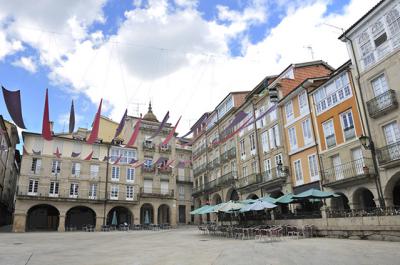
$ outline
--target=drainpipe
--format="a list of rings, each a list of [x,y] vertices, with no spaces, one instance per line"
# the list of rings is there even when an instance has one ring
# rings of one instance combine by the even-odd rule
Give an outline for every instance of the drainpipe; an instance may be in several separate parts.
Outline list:
[[[259,144],[258,132],[257,128],[255,112],[254,100],[252,100],[252,110],[253,120],[255,131],[255,141],[257,154],[258,160],[258,170],[261,177],[262,172],[261,171],[261,158]],[[263,191],[261,187],[260,191],[261,189],[260,194],[262,198],[263,196]]]
[[[355,62],[355,66],[357,74],[357,79],[356,77],[357,84],[359,88],[360,96],[363,103],[362,105],[362,109],[365,114],[365,124],[370,141],[370,148],[374,167],[376,171],[376,173],[375,182],[378,194],[379,201],[381,207],[385,207],[385,202],[383,198],[383,193],[380,178],[379,168],[377,163],[375,146],[371,136],[371,131],[367,115],[367,111],[364,103],[365,101],[362,89],[361,90],[360,73],[358,63],[356,59],[353,42],[346,35],[342,35],[349,41],[350,45],[352,54]]]
[[[106,225],[106,209],[108,198],[107,200],[108,190],[108,186],[109,168],[109,156],[110,152],[111,144],[108,144],[107,147],[107,156],[106,173],[105,190],[105,196],[103,212],[103,225]]]

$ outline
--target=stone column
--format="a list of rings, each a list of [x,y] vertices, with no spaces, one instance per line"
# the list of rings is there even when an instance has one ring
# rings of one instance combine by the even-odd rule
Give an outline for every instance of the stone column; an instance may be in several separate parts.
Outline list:
[[[13,232],[25,232],[26,228],[26,219],[27,215],[24,213],[17,213],[19,214],[14,214],[13,227]]]
[[[65,215],[60,215],[59,218],[58,232],[65,232]]]
[[[101,231],[101,227],[103,224],[103,216],[97,216],[96,219],[96,223],[95,230],[97,231]]]
[[[158,224],[158,207],[156,207],[152,206],[154,207],[153,212],[153,224]]]
[[[169,208],[171,209],[170,212],[171,212],[170,215],[170,225],[175,228],[177,225],[177,205],[175,200],[172,204],[172,207]]]

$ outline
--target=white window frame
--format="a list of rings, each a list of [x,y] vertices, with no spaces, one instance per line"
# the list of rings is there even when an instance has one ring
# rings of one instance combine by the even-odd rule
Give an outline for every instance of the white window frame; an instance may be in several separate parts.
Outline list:
[[[332,148],[337,145],[336,134],[334,124],[334,123],[333,119],[330,119],[322,123],[323,130],[325,142],[325,145],[326,149]],[[328,147],[327,141],[327,137],[331,136],[332,135],[333,135],[335,139],[335,143],[336,143],[334,146],[330,147]],[[327,135],[325,124],[329,124],[330,123],[332,124],[331,129],[332,127],[333,134],[331,134]]]
[[[263,150],[264,153],[269,152],[270,148],[268,140],[268,131],[264,131],[261,135],[262,146]]]
[[[52,160],[52,165],[51,169],[52,175],[56,175],[56,176],[60,174],[61,172],[61,166],[62,162],[59,160]]]
[[[304,120],[303,119],[301,126],[302,124],[302,130],[304,142],[304,145],[307,145],[312,143],[313,141],[312,129],[311,124],[311,120],[312,119],[308,118]],[[309,134],[309,136],[305,135],[308,134]]]
[[[300,115],[304,115],[308,113],[309,112],[308,105],[308,100],[306,91],[302,91],[298,96],[298,100],[300,112]]]
[[[52,181],[50,182],[49,193],[49,197],[58,197],[59,195],[59,182],[57,181]]]
[[[128,182],[132,182],[132,184],[135,180],[135,168],[128,167],[127,169],[126,167],[126,181]]]
[[[120,167],[118,166],[112,166],[111,171],[111,180],[114,181],[119,181],[120,177]]]
[[[97,185],[98,187],[97,183],[90,183],[89,186],[89,191],[88,195],[89,199],[97,199]]]
[[[294,114],[293,103],[291,99],[290,101],[288,101],[285,105],[285,110],[286,120],[289,121],[293,120],[294,118]]]
[[[133,201],[134,199],[134,186],[130,185],[127,185],[126,188],[126,200],[128,200]]]
[[[118,200],[119,194],[119,186],[117,185],[111,185],[110,194],[110,199],[113,200]]]
[[[293,162],[295,174],[295,178],[296,186],[298,186],[304,184],[304,175],[303,175],[301,159],[298,159]],[[298,167],[296,166],[297,164],[298,166]],[[300,171],[297,170],[299,169]]]
[[[28,191],[27,194],[30,195],[36,195],[38,194],[38,190],[39,180],[35,179],[29,179]]]
[[[40,174],[41,166],[42,159],[35,157],[33,157],[32,160],[31,169],[31,173],[32,173],[36,175],[36,174]],[[3,139],[5,139],[4,137]]]
[[[77,198],[79,195],[79,183],[70,183],[70,187],[69,196],[71,198]]]
[[[90,176],[93,178],[97,178],[99,175],[100,166],[97,164],[91,164],[90,167]]]
[[[298,148],[297,141],[296,129],[295,126],[291,126],[293,127],[288,128],[288,133],[290,146],[290,150],[293,151],[297,149]]]
[[[354,120],[354,116],[351,109],[350,110],[340,113],[340,121],[342,129],[343,137],[344,142],[352,140],[356,137],[356,134]],[[345,129],[347,128],[353,128],[354,130],[354,137],[350,139],[347,140],[345,136]],[[348,114],[350,114],[352,122],[352,126],[348,127],[345,127],[345,119],[347,120],[346,122],[349,123],[349,118]]]
[[[310,176],[310,180],[312,181],[316,181],[320,179],[319,172],[318,158],[316,154],[314,153],[315,154],[308,155],[307,160],[309,168]],[[314,158],[315,160],[315,164],[316,168],[312,168],[313,165],[312,164],[311,158]]]

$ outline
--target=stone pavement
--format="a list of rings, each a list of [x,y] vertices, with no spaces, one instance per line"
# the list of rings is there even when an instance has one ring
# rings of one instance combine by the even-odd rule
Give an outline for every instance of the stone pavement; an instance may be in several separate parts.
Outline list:
[[[287,239],[277,242],[259,242],[252,240],[238,240],[212,237],[199,234],[196,228],[181,228],[163,231],[97,232],[93,233],[81,232],[72,232],[60,233],[56,232],[42,233],[0,233],[0,265],[34,265],[51,264],[64,265],[93,264],[150,265],[189,265],[193,264],[206,265],[210,264],[221,265],[231,265],[240,264],[257,265],[280,264],[300,265],[327,264],[400,264],[400,243],[396,242],[368,241],[340,239],[317,238],[309,239]]]

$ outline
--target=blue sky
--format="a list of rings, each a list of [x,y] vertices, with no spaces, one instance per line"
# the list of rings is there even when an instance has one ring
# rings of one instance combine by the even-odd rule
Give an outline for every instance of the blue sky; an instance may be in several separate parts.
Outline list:
[[[152,99],[157,116],[161,119],[167,110],[171,111],[171,123],[175,123],[180,114],[184,116],[179,132],[183,134],[203,112],[210,110],[231,90],[251,90],[265,75],[277,73],[289,63],[311,59],[304,46],[312,45],[317,58],[326,60],[334,66],[338,66],[347,59],[345,48],[336,38],[340,33],[331,28],[320,26],[325,22],[346,28],[370,7],[362,4],[362,0],[345,0],[329,1],[325,0],[295,1],[284,0],[274,1],[261,0],[247,1],[241,0],[189,1],[163,0],[141,1],[126,0],[92,1],[58,1],[56,5],[47,0],[8,3],[0,3],[0,60],[0,83],[5,87],[12,90],[20,89],[22,94],[23,114],[28,131],[40,132],[45,89],[49,88],[50,118],[55,121],[55,131],[59,132],[68,128],[67,118],[72,98],[74,99],[78,126],[90,126],[100,98],[106,99],[103,114],[118,120],[127,106],[131,115],[137,115],[137,105],[142,113],[146,112],[145,103]],[[312,33],[313,38],[302,40],[294,48],[301,52],[293,53],[288,43],[293,42],[290,23],[295,31],[299,21],[305,21],[302,30]],[[6,119],[10,118],[2,98],[0,102],[0,112]],[[320,40],[317,34],[327,34],[329,45]],[[331,54],[332,47],[337,47],[337,54]]]

